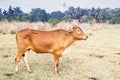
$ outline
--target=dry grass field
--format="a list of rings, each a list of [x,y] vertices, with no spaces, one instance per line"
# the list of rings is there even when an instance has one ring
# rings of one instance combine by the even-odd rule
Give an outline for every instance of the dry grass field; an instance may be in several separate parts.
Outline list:
[[[1,22],[0,25],[0,80],[120,80],[120,25],[100,24],[76,24],[83,27],[82,28],[89,37],[88,40],[84,41],[79,41],[75,42],[72,46],[65,51],[60,59],[59,69],[59,73],[57,76],[54,72],[54,66],[53,55],[49,54],[36,54],[35,52],[31,51],[30,52],[29,65],[33,72],[32,73],[28,73],[26,68],[23,62],[23,60],[21,60],[20,65],[20,71],[17,75],[15,72],[15,57],[17,52],[17,48],[15,38],[15,34],[12,34],[12,31],[16,32],[21,29],[27,27],[31,28],[47,30],[51,30],[52,29],[50,24],[46,23],[27,23],[23,22],[19,23],[14,22],[10,23],[6,22]],[[62,23],[64,24],[60,24],[56,25],[58,29],[59,28],[63,28],[71,25],[68,24],[70,23]],[[42,25],[44,27],[39,27]]]

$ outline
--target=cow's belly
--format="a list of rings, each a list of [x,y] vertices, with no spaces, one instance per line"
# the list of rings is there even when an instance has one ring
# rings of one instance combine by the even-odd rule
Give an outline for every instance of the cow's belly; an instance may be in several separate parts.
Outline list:
[[[31,46],[30,48],[37,53],[53,53],[53,51],[52,47],[39,45],[33,45],[35,46]]]
[[[42,47],[34,47],[34,49],[33,50],[37,53],[52,53],[53,51],[54,50]]]

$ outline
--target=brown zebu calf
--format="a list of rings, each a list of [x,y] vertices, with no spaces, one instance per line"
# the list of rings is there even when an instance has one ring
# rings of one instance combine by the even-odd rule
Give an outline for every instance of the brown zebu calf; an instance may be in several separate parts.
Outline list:
[[[16,62],[16,73],[18,73],[18,65],[21,58],[23,55],[23,59],[26,66],[29,72],[31,72],[31,71],[27,62],[28,56],[25,52],[30,50],[30,49],[36,52],[37,53],[50,53],[54,55],[55,69],[55,73],[58,73],[58,68],[59,58],[61,54],[62,56],[63,51],[69,46],[76,40],[86,40],[88,38],[85,34],[81,29],[80,27],[76,26],[75,26],[71,29],[67,30],[59,29],[51,31],[42,31],[30,29],[24,29],[20,31],[16,34],[16,40],[18,47],[18,52],[15,60]]]

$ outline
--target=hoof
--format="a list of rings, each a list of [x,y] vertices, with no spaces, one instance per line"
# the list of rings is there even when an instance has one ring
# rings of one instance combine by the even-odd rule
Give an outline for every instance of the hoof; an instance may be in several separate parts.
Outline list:
[[[16,71],[16,74],[18,74],[18,71]]]
[[[55,71],[55,74],[59,74],[59,71]]]
[[[27,72],[32,73],[32,71],[30,70]]]

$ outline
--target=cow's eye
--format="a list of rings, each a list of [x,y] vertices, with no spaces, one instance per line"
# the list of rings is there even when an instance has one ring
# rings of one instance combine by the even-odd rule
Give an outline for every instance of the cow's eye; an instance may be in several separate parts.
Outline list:
[[[80,30],[78,28],[77,33],[80,33]]]

